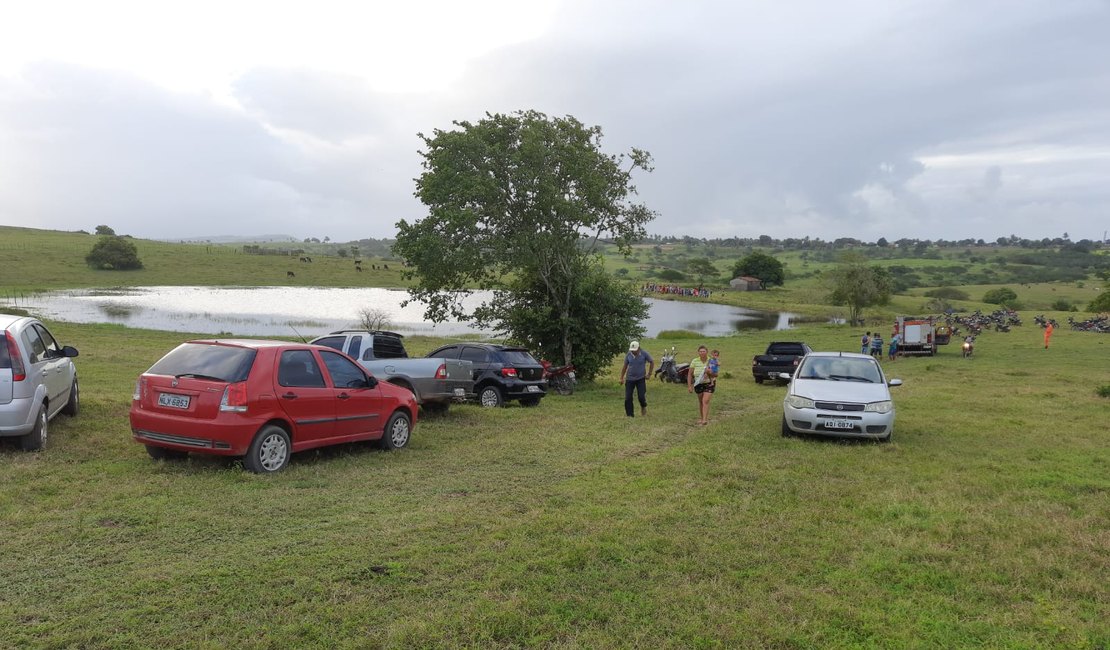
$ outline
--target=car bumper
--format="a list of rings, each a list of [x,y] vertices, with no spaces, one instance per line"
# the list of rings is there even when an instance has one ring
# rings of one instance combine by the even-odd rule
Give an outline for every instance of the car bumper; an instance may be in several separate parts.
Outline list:
[[[37,410],[32,408],[35,404],[35,400],[30,398],[24,399],[15,398],[9,403],[0,406],[0,437],[13,437],[26,435],[32,431],[36,423]]]
[[[784,404],[784,415],[788,428],[797,433],[842,437],[880,439],[888,437],[893,431],[895,412],[883,413],[864,412],[860,411],[844,412],[810,408],[800,409]],[[843,429],[829,423],[834,421],[839,422],[851,422],[851,429]]]
[[[464,381],[453,381],[441,382],[427,393],[421,393],[421,403],[428,403],[462,401],[475,398],[474,383],[470,380]]]
[[[546,394],[546,380],[541,380],[536,382],[513,382],[505,385],[505,399],[511,400],[535,398],[543,398]]]
[[[246,454],[253,436],[264,423],[251,421],[236,421],[230,422],[208,421],[200,422],[191,418],[178,418],[162,415],[155,417],[137,417],[132,413],[131,422],[133,440],[138,443],[182,451],[229,456],[241,456]]]
[[[754,366],[752,370],[753,377],[758,378],[769,379],[778,381],[782,381],[778,374],[785,373],[792,375],[794,370],[794,366],[782,367],[768,367]]]

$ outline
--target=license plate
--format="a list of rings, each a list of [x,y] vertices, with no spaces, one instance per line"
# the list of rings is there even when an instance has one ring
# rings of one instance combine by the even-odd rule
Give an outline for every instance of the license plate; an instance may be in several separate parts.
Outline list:
[[[465,397],[465,389],[461,388],[455,388],[454,391],[454,396],[458,398],[462,398]]]
[[[537,386],[532,385],[527,387],[526,392],[533,393],[540,392],[541,389]]]
[[[190,397],[187,396],[163,393],[159,393],[158,404],[161,406],[182,409],[189,409]]]
[[[853,422],[849,420],[839,419],[827,419],[824,424],[827,428],[834,429],[844,429],[849,430],[854,428]]]

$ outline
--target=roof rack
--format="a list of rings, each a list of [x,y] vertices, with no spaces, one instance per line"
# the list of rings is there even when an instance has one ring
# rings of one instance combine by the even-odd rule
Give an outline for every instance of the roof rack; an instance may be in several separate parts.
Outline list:
[[[393,336],[399,338],[404,338],[404,335],[395,332],[382,330],[347,329],[330,332],[332,335],[350,332],[364,332],[373,335],[384,335]]]

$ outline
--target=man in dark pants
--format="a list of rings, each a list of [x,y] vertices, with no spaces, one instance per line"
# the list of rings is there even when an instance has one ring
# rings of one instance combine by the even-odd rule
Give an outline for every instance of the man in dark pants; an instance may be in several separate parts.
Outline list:
[[[641,415],[646,415],[646,378],[652,375],[654,368],[654,361],[650,354],[640,348],[638,341],[631,341],[620,375],[620,383],[625,385],[625,408],[627,417],[634,417],[633,391],[635,387],[641,407]]]

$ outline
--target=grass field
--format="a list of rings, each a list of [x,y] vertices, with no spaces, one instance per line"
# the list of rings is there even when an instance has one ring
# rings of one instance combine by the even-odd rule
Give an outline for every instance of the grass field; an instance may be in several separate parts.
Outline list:
[[[695,427],[695,401],[682,386],[651,384],[649,417],[624,418],[616,367],[569,397],[550,396],[536,409],[456,406],[446,417],[419,421],[411,448],[390,454],[360,444],[301,454],[279,475],[261,478],[219,459],[195,457],[184,463],[153,462],[130,438],[127,416],[135,376],[183,338],[180,334],[56,323],[56,335],[78,348],[84,403],[79,418],[54,420],[48,449],[34,455],[0,447],[0,647],[334,648],[339,647],[917,647],[1106,648],[1110,643],[1110,446],[1106,443],[1110,402],[1097,391],[1110,383],[1110,337],[1060,330],[1045,351],[1037,328],[982,335],[974,359],[962,360],[953,345],[936,357],[883,363],[904,385],[894,390],[898,419],[892,444],[780,438],[782,387],[752,383],[748,363],[775,333],[704,340],[722,351],[723,371],[709,427]],[[854,350],[859,333],[848,327],[811,325],[789,333],[820,349]],[[703,339],[667,339],[689,358]],[[419,354],[439,342],[416,337],[410,343]],[[659,358],[662,342],[643,342]]]

